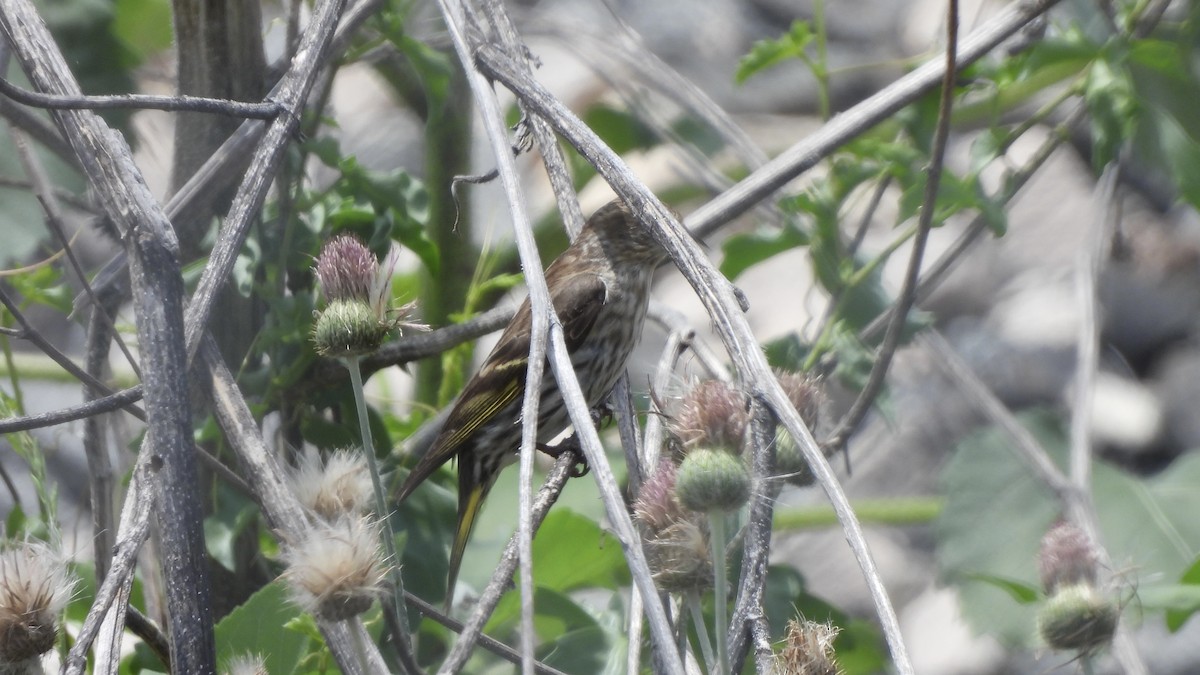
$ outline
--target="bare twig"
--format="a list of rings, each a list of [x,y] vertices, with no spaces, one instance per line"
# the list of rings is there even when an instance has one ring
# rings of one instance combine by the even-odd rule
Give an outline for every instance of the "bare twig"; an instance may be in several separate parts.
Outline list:
[[[431,604],[426,602],[415,595],[409,594],[405,601],[424,616],[433,620],[454,632],[461,633],[466,629],[466,624],[446,615]],[[521,665],[521,654],[516,650],[490,636],[480,633],[477,639],[478,646],[515,665]],[[566,675],[558,670],[539,661],[534,663],[534,671],[539,675]],[[573,460],[567,466],[568,473],[566,477],[569,478],[569,472],[573,467]]]
[[[1110,246],[1121,212],[1118,190],[1122,161],[1118,159],[1106,167],[1097,184],[1093,200],[1095,226],[1090,234],[1089,244],[1081,248],[1075,267],[1076,296],[1080,311],[1073,398],[1071,408],[1069,467],[1072,489],[1068,494],[1073,498],[1064,504],[1071,520],[1082,529],[1096,546],[1102,565],[1111,568],[1111,560],[1104,545],[1092,496],[1092,449],[1090,440],[1093,401],[1100,343],[1098,312],[1098,277],[1109,254]],[[1128,622],[1122,620],[1114,637],[1113,655],[1128,675],[1145,675],[1148,671],[1132,639]]]
[[[111,568],[100,587],[65,662],[65,672],[69,675],[82,675],[86,668],[86,656],[99,635],[99,643],[95,645],[96,661],[95,673],[115,673],[120,657],[121,624],[134,578],[138,553],[149,535],[149,518],[154,499],[149,488],[150,454],[141,455],[134,469],[134,479],[127,494],[117,538],[112,551]]]
[[[752,400],[750,436],[751,440],[753,488],[744,540],[744,554],[736,601],[728,629],[728,645],[734,673],[741,672],[751,641],[755,636],[755,624],[765,617],[763,603],[769,558],[774,505],[781,488],[781,482],[771,480],[775,463],[774,420],[769,407],[761,400]]]
[[[135,94],[88,96],[49,95],[23,89],[0,77],[0,93],[15,101],[33,107],[56,110],[151,109],[169,111],[188,111],[263,120],[272,119],[283,111],[280,105],[270,101],[259,103],[243,102],[192,96],[170,96]]]
[[[958,28],[958,0],[949,0],[947,22],[947,47],[937,122],[930,157],[930,164],[926,171],[926,181],[917,230],[912,241],[912,249],[903,283],[882,343],[865,385],[824,446],[836,450],[841,448],[869,411],[884,384],[895,351],[898,347],[909,312],[913,304],[925,248],[933,222],[948,136],[957,70]]]
[[[441,666],[439,673],[450,673],[459,672],[469,659],[474,645],[481,637],[483,628],[502,596],[509,587],[518,561],[518,538],[515,534],[510,539],[498,564],[497,569],[480,595],[470,616],[459,632],[459,638]],[[575,459],[572,453],[562,453],[549,472],[531,507],[531,523],[535,529],[539,526],[558,497],[574,469]]]
[[[902,108],[936,87],[943,79],[944,59],[936,57],[852,108],[834,117],[819,130],[774,158],[735,186],[702,206],[690,215],[687,221],[692,230],[702,237],[750,208],[790,180],[811,168],[850,140],[891,116]],[[958,47],[957,63],[960,68],[979,59],[1030,22],[1057,4],[1061,0],[1032,0],[1027,2],[1012,3],[985,24],[962,40]],[[481,53],[481,58],[486,62],[489,55]]]

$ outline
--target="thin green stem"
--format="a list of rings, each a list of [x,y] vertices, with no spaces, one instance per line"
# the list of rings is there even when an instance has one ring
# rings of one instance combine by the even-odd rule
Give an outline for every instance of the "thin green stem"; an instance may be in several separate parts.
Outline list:
[[[10,340],[7,335],[0,335],[0,345],[4,358],[4,364],[10,379],[12,397],[16,414],[24,414],[24,408],[23,393],[20,382],[20,370],[17,368]],[[3,318],[2,324],[4,328],[11,328],[11,316],[6,312],[0,312]]]
[[[714,671],[722,675],[729,675],[730,671],[727,638],[728,623],[727,613],[728,584],[726,570],[725,543],[726,541],[725,512],[711,511],[708,515],[710,527],[710,544],[714,575],[714,629],[716,636],[717,660],[718,669]]]
[[[825,0],[814,0],[812,8],[816,37],[816,66],[812,68],[818,84],[818,101],[820,117],[824,120],[829,120],[831,112],[827,41],[827,25],[825,17]]]
[[[876,524],[897,525],[926,524],[932,522],[941,513],[944,503],[942,499],[934,497],[915,498],[872,500],[857,500],[852,503],[852,507],[862,522]],[[773,523],[773,531],[785,531],[822,528],[837,525],[838,521],[832,508],[827,506],[812,506],[800,508],[776,508]]]
[[[684,600],[690,614],[695,627],[698,641],[708,672],[713,672],[716,666],[712,644],[708,634],[703,615],[698,592],[693,590],[687,592]]]
[[[363,453],[369,468],[375,499],[375,510],[382,525],[381,538],[387,558],[390,562],[397,622],[404,637],[409,634],[403,584],[399,569],[399,560],[396,552],[394,538],[377,461],[368,417],[360,366],[360,356],[345,358],[344,363],[349,371],[359,422]]]

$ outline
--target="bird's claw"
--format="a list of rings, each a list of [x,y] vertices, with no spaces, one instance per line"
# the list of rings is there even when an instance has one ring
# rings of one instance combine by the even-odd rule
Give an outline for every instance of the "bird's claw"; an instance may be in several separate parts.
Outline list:
[[[555,446],[550,446],[543,444],[537,444],[538,449],[552,458],[557,459],[567,452],[574,454],[575,462],[569,474],[571,478],[578,478],[587,475],[590,471],[589,465],[580,445],[575,436],[571,436]]]

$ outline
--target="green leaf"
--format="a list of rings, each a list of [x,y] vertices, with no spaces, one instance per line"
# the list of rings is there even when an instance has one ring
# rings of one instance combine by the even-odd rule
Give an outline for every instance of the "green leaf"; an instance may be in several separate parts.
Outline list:
[[[1092,164],[1097,173],[1116,158],[1123,144],[1132,137],[1138,115],[1138,99],[1127,69],[1102,57],[1093,63],[1086,80],[1084,97],[1090,113],[1093,149]]]
[[[811,347],[802,340],[797,333],[791,333],[764,344],[764,349],[769,364],[774,368],[779,368],[793,372],[802,370]]]
[[[778,39],[767,39],[756,42],[749,53],[740,60],[735,76],[735,81],[740,84],[755,74],[788,59],[804,57],[805,49],[815,38],[808,21],[797,20],[793,22],[789,31]]]
[[[1014,584],[1038,587],[1035,561],[1042,536],[1060,514],[1050,490],[1030,476],[1000,432],[988,429],[961,442],[939,478],[946,497],[946,505],[934,528],[938,537],[937,556],[942,577],[958,586],[964,616],[975,629],[1014,645],[1030,644],[1036,623],[1035,607],[1013,602],[1009,589],[990,583],[980,583],[979,579],[1005,579]],[[1021,420],[1044,446],[1060,455],[1065,443],[1056,418],[1046,413],[1024,415]]]
[[[115,14],[112,29],[114,35],[142,61],[171,47],[173,37],[171,11],[171,6],[168,0],[115,0]]]
[[[1174,632],[1183,626],[1193,613],[1200,610],[1200,604],[1192,604],[1194,605],[1181,607],[1176,605],[1167,609],[1166,618],[1168,629]],[[1182,585],[1189,589],[1188,596],[1200,591],[1200,557],[1195,562],[1185,571],[1180,580]],[[1139,591],[1140,599],[1145,603],[1145,594]]]
[[[540,587],[563,593],[581,588],[604,588],[615,589],[629,574],[620,544],[609,537],[594,521],[571,510],[559,507],[551,511],[536,534],[533,544],[535,582]],[[488,624],[487,631],[495,630],[517,620],[519,609],[519,599],[516,593],[509,593],[502,599]]]
[[[761,231],[731,235],[722,245],[724,256],[719,269],[727,278],[732,280],[754,265],[774,256],[794,248],[809,244],[808,236],[793,224],[787,224],[775,231]]]
[[[244,603],[231,612],[216,625],[215,632],[219,663],[226,663],[235,656],[255,653],[265,658],[267,673],[289,673],[294,672],[311,639],[303,633],[285,626],[301,612],[288,601],[288,591],[283,581],[275,581],[256,592]]]
[[[1155,584],[1139,587],[1137,591],[1137,604],[1142,611],[1164,611],[1168,629],[1172,632],[1178,631],[1200,608],[1200,585],[1190,584]]]
[[[597,625],[568,632],[552,643],[541,645],[536,652],[539,660],[565,673],[604,673],[613,672],[610,662],[624,654],[625,649],[615,649],[613,634]]]
[[[651,127],[638,117],[627,112],[602,104],[596,104],[587,109],[584,118],[585,123],[616,153],[624,154],[633,150],[650,148],[658,144],[660,138]]]
[[[991,575],[976,573],[964,573],[963,578],[992,585],[1008,593],[1017,602],[1023,604],[1030,604],[1039,601],[1042,596],[1035,587],[1023,582]]]

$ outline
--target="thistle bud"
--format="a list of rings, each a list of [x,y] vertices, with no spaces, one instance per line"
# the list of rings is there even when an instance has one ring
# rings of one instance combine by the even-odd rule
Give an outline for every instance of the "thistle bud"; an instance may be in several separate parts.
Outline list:
[[[58,631],[58,621],[72,594],[75,584],[63,559],[47,545],[34,542],[18,542],[0,553],[0,671],[20,672],[26,662],[37,660],[54,646]]]
[[[708,380],[698,384],[685,396],[678,411],[669,423],[670,430],[680,442],[686,451],[696,447],[721,447],[740,452],[747,427],[750,421],[747,398],[744,393],[731,384],[716,380]]]
[[[644,548],[652,574],[659,587],[668,592],[700,591],[712,586],[712,572],[708,532],[703,517],[698,513],[684,511],[675,498],[677,469],[671,461],[663,459],[656,470],[644,484],[634,504],[634,516],[641,529]]]
[[[676,495],[680,505],[686,509],[703,513],[732,511],[738,509],[748,501],[751,481],[749,473],[742,459],[724,450],[705,448],[697,448],[686,455],[678,470],[676,481]]]
[[[392,251],[381,265],[367,247],[354,236],[340,234],[326,244],[316,262],[315,272],[322,291],[328,302],[326,309],[318,313],[312,336],[319,354],[336,357],[353,357],[372,352],[379,347],[390,332],[399,327],[425,329],[423,325],[407,320],[414,306],[410,303],[390,313],[388,305],[390,282],[397,258]]]
[[[305,611],[315,616],[333,621],[345,620],[365,612],[376,598],[384,595],[387,567],[379,554],[377,526],[366,518],[343,518],[333,523],[319,523],[308,530],[300,541],[286,551],[285,558],[288,565],[286,576],[291,586],[293,600]]]
[[[1042,584],[1047,595],[1053,595],[1059,587],[1080,584],[1095,586],[1097,582],[1097,572],[1098,556],[1094,546],[1085,533],[1075,525],[1066,521],[1060,521],[1043,536],[1038,559],[1038,563]]]
[[[1119,607],[1115,601],[1088,584],[1076,584],[1067,586],[1060,586],[1041,608],[1038,615],[1038,632],[1049,647],[1056,649],[1090,652],[1111,643],[1119,617]]]

